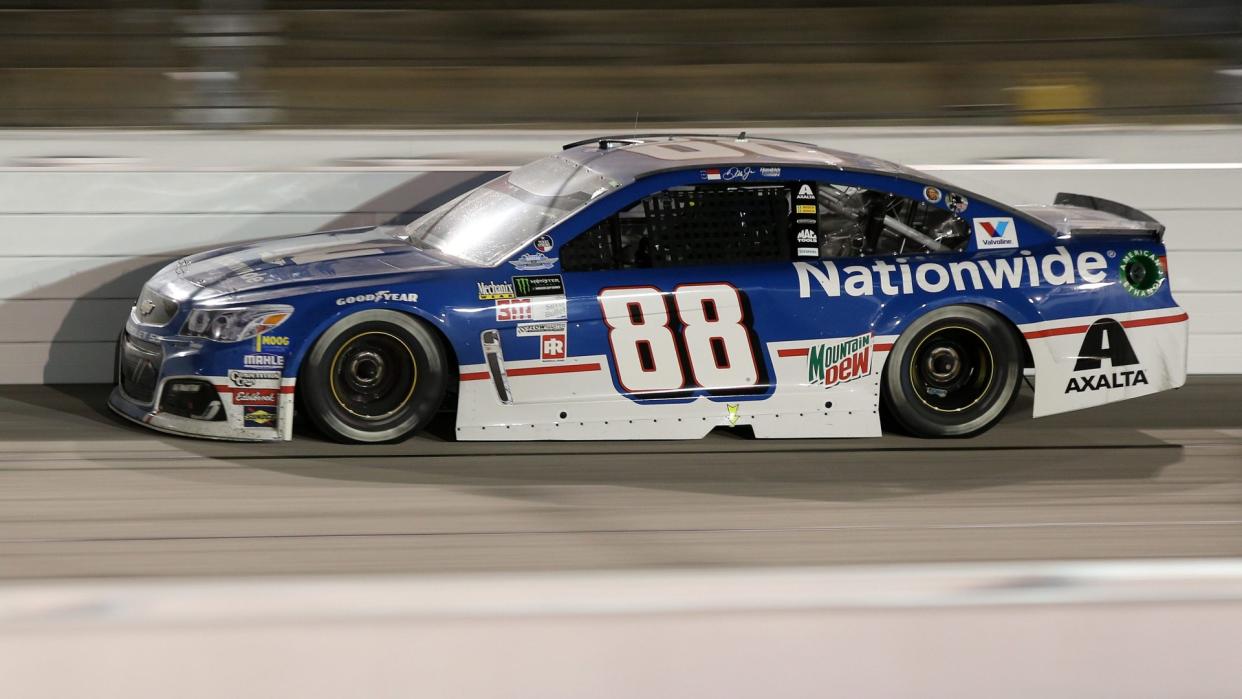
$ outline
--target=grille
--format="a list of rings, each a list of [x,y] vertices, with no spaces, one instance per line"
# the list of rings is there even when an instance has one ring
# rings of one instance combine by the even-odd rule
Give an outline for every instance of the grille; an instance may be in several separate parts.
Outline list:
[[[175,317],[179,305],[174,301],[154,291],[148,287],[144,287],[135,305],[134,316],[137,322],[144,325],[157,326],[164,326]]]
[[[162,363],[162,351],[158,345],[133,338],[127,332],[122,338],[122,343],[119,372],[122,391],[132,400],[142,403],[152,403]]]

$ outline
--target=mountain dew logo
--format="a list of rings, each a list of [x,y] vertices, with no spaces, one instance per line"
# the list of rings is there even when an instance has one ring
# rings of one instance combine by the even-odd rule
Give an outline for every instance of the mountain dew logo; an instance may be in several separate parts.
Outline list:
[[[872,336],[868,334],[836,342],[817,345],[810,348],[808,358],[808,384],[822,384],[825,388],[870,375]]]

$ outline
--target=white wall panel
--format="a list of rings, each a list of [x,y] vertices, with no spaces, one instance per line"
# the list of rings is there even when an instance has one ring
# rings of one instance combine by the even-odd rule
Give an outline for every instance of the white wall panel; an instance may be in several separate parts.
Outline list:
[[[45,256],[71,253],[80,256],[132,256],[173,254],[178,250],[223,246],[270,236],[298,234],[317,230],[340,219],[340,213],[270,213],[184,214],[0,214],[0,241],[4,242],[0,254],[7,256]],[[345,225],[363,225],[389,219],[398,212],[383,212],[351,217]]]
[[[155,269],[186,252],[281,235],[384,222],[400,213],[420,209],[487,172],[518,165],[557,149],[561,143],[594,135],[586,132],[147,132],[31,131],[0,134],[0,383],[110,381],[112,341],[142,283]],[[1191,315],[1190,371],[1242,373],[1242,199],[1242,171],[1227,162],[1242,159],[1242,129],[1230,128],[960,128],[775,129],[764,132],[925,166],[937,176],[1004,201],[1048,204],[1059,190],[1111,198],[1147,211],[1166,224],[1174,293]],[[66,153],[124,158],[104,168],[78,163],[63,167],[34,167],[30,163]],[[1106,169],[1118,164],[1137,164],[1136,169]]]
[[[62,172],[13,171],[0,173],[0,214],[223,213],[335,213],[353,210],[373,197],[408,181],[412,175],[407,172]]]
[[[50,342],[24,343],[0,342],[0,383],[99,383],[112,381],[115,342]]]

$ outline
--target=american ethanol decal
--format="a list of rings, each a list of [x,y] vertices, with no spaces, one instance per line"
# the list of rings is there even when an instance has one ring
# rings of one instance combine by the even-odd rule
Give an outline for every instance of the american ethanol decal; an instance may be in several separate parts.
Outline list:
[[[1071,255],[1067,248],[1058,246],[1054,253],[1040,257],[1023,255],[948,262],[891,262],[878,258],[869,265],[849,265],[839,268],[833,261],[792,263],[798,276],[800,298],[809,298],[812,294],[812,278],[827,296],[869,296],[879,293],[889,295],[942,292],[951,288],[958,291],[1007,289],[1046,284],[1057,286],[1082,282],[1097,283],[1105,281],[1107,262],[1103,254],[1091,250]]]

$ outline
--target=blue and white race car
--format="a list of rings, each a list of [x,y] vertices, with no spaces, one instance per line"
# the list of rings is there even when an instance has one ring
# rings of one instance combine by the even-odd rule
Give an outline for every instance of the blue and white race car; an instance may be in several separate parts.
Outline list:
[[[880,434],[882,408],[909,434],[968,437],[990,428],[1012,404],[1025,371],[1035,371],[1034,414],[1039,417],[1176,388],[1184,383],[1188,318],[1166,284],[1162,225],[1137,210],[1106,200],[1064,193],[1053,206],[1009,207],[891,162],[782,140],[742,136],[622,136],[575,143],[460,196],[409,224],[313,234],[194,254],[167,266],[146,284],[129,318],[118,351],[119,382],[109,402],[119,414],[166,432],[221,439],[290,440],[295,409],[332,439],[375,443],[408,437],[442,409],[455,408],[457,437],[478,440],[698,438],[717,427],[749,427],[756,437],[854,437]]]

